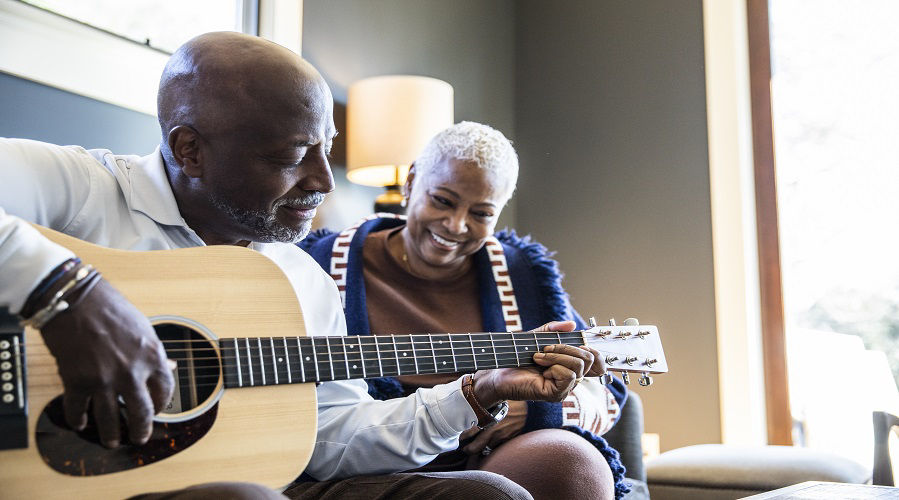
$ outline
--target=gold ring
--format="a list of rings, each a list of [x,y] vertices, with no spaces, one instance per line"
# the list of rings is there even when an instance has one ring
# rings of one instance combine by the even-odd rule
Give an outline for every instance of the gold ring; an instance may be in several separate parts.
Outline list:
[[[575,384],[576,385],[583,381],[584,377],[580,377],[576,379]]]

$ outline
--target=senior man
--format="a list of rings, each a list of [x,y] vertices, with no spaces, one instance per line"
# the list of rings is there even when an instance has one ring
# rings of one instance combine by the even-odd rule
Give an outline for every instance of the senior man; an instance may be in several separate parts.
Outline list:
[[[26,319],[46,307],[56,290],[77,271],[73,254],[42,237],[24,221],[28,220],[104,246],[137,250],[162,249],[221,244],[247,246],[273,259],[288,276],[299,299],[308,331],[345,336],[345,325],[334,283],[310,258],[292,244],[307,235],[316,208],[334,187],[327,156],[335,134],[331,92],[316,69],[288,50],[263,39],[235,33],[211,33],[194,38],[176,51],[166,65],[159,87],[158,112],[162,138],[158,151],[146,157],[113,155],[110,151],[63,147],[23,140],[2,140],[0,147],[0,302]],[[441,452],[457,447],[459,434],[478,422],[477,406],[488,409],[502,400],[561,400],[581,376],[601,374],[604,368],[591,351],[559,345],[536,361],[544,370],[510,369],[479,371],[473,376],[473,404],[464,396],[459,380],[392,401],[372,401],[362,381],[325,382],[318,388],[319,424],[316,445],[305,475],[316,480],[296,484],[285,492],[293,498],[359,497],[528,498],[527,492],[504,477],[477,471],[440,474],[389,474],[423,465]],[[125,402],[131,443],[141,444],[150,437],[153,416],[169,398],[174,387],[164,351],[149,321],[108,283],[97,281],[77,291],[76,305],[42,324],[41,334],[56,360],[65,388],[65,417],[76,430],[86,426],[88,410],[93,412],[104,446],[119,446],[119,398]],[[278,495],[251,485],[215,484],[169,494],[181,497],[228,496],[251,498]],[[570,330],[573,324],[554,323],[546,331]],[[411,442],[394,436],[414,436]]]

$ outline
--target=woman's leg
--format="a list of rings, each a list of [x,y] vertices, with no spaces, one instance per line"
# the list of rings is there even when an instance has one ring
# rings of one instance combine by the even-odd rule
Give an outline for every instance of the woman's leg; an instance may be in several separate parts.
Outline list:
[[[606,459],[593,445],[574,433],[560,429],[546,429],[517,436],[498,447],[489,455],[479,462],[477,469],[498,473],[523,486],[537,500],[567,498],[590,499],[614,499],[614,480]]]

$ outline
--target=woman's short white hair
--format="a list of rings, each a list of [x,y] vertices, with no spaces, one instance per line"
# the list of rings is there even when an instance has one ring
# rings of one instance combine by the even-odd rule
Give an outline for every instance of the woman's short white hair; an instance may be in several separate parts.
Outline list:
[[[426,176],[435,165],[446,159],[455,159],[475,164],[487,171],[493,173],[508,183],[509,189],[508,195],[510,198],[517,182],[519,165],[517,154],[509,140],[499,131],[487,125],[474,122],[463,121],[440,132],[431,139],[415,162],[415,183]]]

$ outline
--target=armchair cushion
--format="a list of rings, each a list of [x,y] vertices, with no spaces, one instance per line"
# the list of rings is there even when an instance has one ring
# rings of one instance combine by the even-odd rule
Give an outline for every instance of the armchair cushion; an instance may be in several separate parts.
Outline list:
[[[685,447],[665,452],[647,464],[647,475],[650,493],[653,499],[671,499],[680,498],[703,499],[735,498],[772,490],[806,481],[822,481],[852,483],[866,483],[871,477],[871,470],[849,459],[831,453],[790,446],[743,446],[706,444]]]

